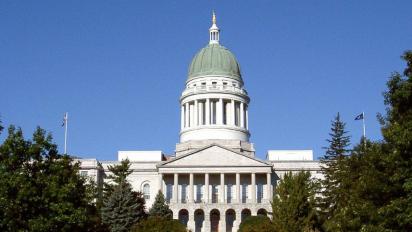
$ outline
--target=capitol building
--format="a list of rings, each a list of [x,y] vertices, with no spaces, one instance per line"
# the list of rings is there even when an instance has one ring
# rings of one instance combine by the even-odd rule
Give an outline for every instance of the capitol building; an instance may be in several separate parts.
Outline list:
[[[312,177],[321,178],[319,161],[313,160],[313,150],[267,150],[265,161],[256,157],[254,146],[249,139],[249,108],[250,100],[244,81],[248,78],[241,75],[240,66],[232,52],[220,44],[220,31],[216,22],[216,17],[213,13],[212,25],[209,30],[209,43],[196,54],[190,64],[186,83],[179,100],[181,113],[180,126],[180,141],[176,145],[175,154],[168,156],[161,151],[119,151],[117,161],[102,161],[94,159],[79,159],[81,166],[80,174],[101,182],[109,173],[108,166],[119,164],[122,159],[130,159],[132,174],[127,178],[134,190],[142,192],[146,201],[146,205],[149,210],[159,190],[163,192],[175,219],[181,220],[191,231],[237,231],[242,220],[249,215],[271,215],[271,201],[274,188],[285,172],[305,170],[311,172]]]

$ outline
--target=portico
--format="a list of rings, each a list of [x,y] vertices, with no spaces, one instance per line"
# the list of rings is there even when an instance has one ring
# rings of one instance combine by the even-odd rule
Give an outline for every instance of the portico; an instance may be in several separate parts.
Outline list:
[[[270,211],[273,185],[272,176],[272,166],[264,162],[244,154],[236,152],[216,144],[213,144],[204,148],[163,163],[158,166],[159,177],[161,182],[161,191],[163,192],[168,203],[173,212],[173,217],[186,223],[189,229],[196,231],[216,231],[212,228],[217,228],[221,231],[236,231],[242,219],[242,212],[251,215],[257,215],[258,212],[265,212]],[[196,218],[203,218],[201,223]]]

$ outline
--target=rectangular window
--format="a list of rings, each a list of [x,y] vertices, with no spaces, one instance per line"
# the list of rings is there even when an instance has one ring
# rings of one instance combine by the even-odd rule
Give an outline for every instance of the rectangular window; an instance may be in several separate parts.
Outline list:
[[[262,202],[264,190],[263,192],[263,184],[259,183],[257,186],[257,202],[260,203]]]
[[[234,188],[232,184],[228,184],[227,187],[227,203],[232,203],[234,194],[233,189],[234,191]]]
[[[242,184],[242,203],[246,203],[247,199],[248,199],[249,192],[248,185],[246,184]]]
[[[205,125],[206,114],[205,111],[205,103],[206,105],[205,101],[199,101],[198,107],[199,113],[199,121],[200,125]]]
[[[81,171],[80,174],[80,176],[85,177],[88,175],[88,171]]]
[[[171,198],[172,200],[173,190],[173,185],[171,184],[167,184],[166,187],[166,200],[169,204],[170,202]]]
[[[216,113],[217,107],[217,101],[215,100],[211,100],[211,124],[216,124],[217,112]]]
[[[236,126],[240,126],[240,102],[235,102],[235,124]]]
[[[182,184],[181,187],[181,201],[182,203],[186,203],[188,199],[187,192],[187,184]]]
[[[223,108],[222,106],[223,110],[222,108],[223,112],[223,115],[222,118],[223,116],[222,120],[223,118],[223,123],[225,126],[228,122],[227,116],[228,116],[227,114],[228,102],[223,101]]]
[[[219,186],[217,185],[212,185],[212,203],[218,203],[218,202]]]
[[[201,184],[197,184],[196,187],[196,202],[198,203],[202,202],[203,196],[204,186]]]

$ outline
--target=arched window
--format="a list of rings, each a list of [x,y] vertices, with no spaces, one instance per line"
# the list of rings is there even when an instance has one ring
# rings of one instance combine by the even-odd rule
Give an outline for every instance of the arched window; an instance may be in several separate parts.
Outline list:
[[[145,200],[149,200],[150,198],[150,186],[147,182],[146,184],[144,184],[143,188],[143,192],[144,198]]]

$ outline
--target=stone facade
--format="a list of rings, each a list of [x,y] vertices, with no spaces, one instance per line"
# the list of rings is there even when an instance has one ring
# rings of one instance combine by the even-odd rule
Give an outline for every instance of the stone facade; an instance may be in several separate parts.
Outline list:
[[[102,183],[109,174],[108,166],[118,164],[123,159],[130,159],[132,174],[127,178],[134,190],[142,192],[146,200],[147,208],[151,207],[158,191],[162,191],[173,213],[173,218],[178,219],[193,231],[237,231],[242,220],[247,216],[261,214],[271,216],[271,201],[277,182],[288,171],[296,172],[302,170],[310,171],[313,177],[321,178],[319,161],[314,161],[312,150],[268,151],[265,161],[256,158],[253,144],[249,142],[248,106],[250,102],[236,59],[231,52],[219,44],[220,32],[216,24],[216,18],[213,14],[213,23],[209,31],[210,43],[197,54],[190,65],[188,78],[180,99],[181,121],[180,140],[173,155],[167,156],[160,151],[119,151],[117,161],[98,161],[94,159],[79,159],[81,166],[80,174],[88,176],[98,183]]]

